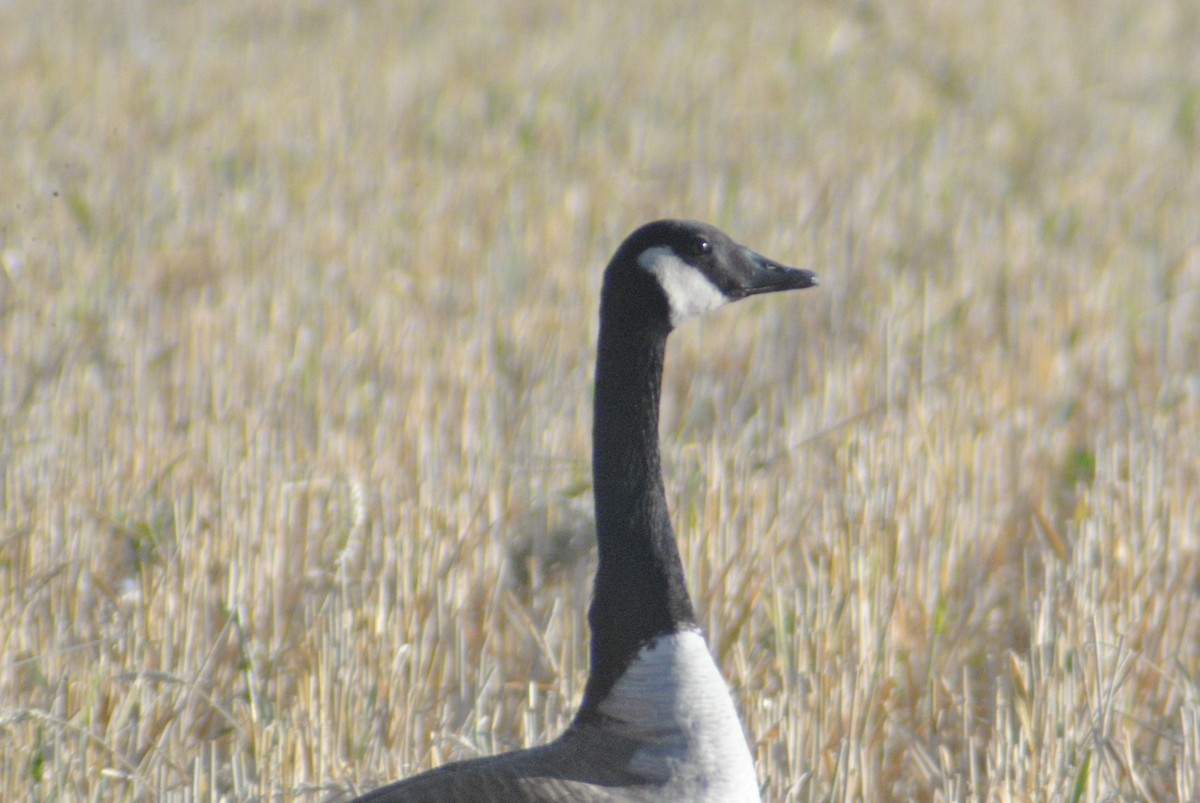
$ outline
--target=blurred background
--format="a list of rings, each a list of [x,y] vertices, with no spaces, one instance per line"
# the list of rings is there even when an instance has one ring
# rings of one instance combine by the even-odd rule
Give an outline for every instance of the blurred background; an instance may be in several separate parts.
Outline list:
[[[600,273],[625,234],[654,217],[706,219],[767,256],[820,273],[819,290],[744,304],[681,328],[669,348],[662,426],[666,481],[689,578],[713,651],[736,696],[768,800],[1195,800],[1200,797],[1200,47],[1200,7],[1188,2],[612,2],[74,2],[0,2],[0,634],[0,789],[21,800],[332,800],[449,760],[545,742],[569,723],[586,679],[592,535],[590,485],[591,378]]]

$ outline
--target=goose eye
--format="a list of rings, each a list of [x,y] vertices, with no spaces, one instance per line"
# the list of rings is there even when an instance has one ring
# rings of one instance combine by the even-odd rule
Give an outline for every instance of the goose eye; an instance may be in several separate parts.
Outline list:
[[[711,244],[708,240],[701,237],[696,237],[689,240],[685,246],[689,256],[697,257],[711,253],[712,248]]]

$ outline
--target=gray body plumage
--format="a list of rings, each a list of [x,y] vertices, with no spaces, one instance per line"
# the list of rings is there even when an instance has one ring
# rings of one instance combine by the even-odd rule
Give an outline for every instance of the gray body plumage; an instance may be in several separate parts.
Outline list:
[[[657,786],[647,783],[629,770],[629,762],[640,746],[639,742],[618,737],[595,725],[575,724],[552,743],[522,751],[452,763],[371,793],[361,798],[359,803],[514,803],[522,801],[579,801],[583,803],[612,803],[656,800]]]
[[[701,635],[694,630],[658,638],[645,646],[599,707],[599,715],[590,721],[574,723],[563,735],[547,746],[450,764],[385,788],[361,799],[375,803],[393,803],[442,800],[481,803],[488,801],[675,801],[691,803],[739,803],[759,800],[753,764],[730,696]]]
[[[652,782],[630,770],[631,760],[644,746],[642,742],[620,736],[595,725],[575,724],[553,742],[536,748],[449,764],[394,785],[380,789],[360,799],[364,803],[506,803],[566,801],[585,803],[648,803],[667,800],[694,801],[702,799],[682,789],[679,794],[664,798],[664,784]]]

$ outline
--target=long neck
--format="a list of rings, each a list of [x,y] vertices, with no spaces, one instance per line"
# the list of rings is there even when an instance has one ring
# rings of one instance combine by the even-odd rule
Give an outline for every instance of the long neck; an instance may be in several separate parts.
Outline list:
[[[667,328],[647,328],[642,317],[607,310],[611,303],[603,303],[596,374],[593,455],[595,509],[599,559],[589,617],[591,632],[591,670],[579,718],[591,716],[641,647],[652,638],[697,625],[670,519],[663,486],[658,443],[658,417]]]

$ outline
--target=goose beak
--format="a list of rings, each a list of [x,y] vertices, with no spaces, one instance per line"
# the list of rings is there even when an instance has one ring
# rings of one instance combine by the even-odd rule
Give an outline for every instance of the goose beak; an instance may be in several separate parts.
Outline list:
[[[776,262],[746,248],[744,252],[749,269],[741,288],[745,296],[797,289],[802,289],[818,285],[818,275],[809,270],[789,267]]]

